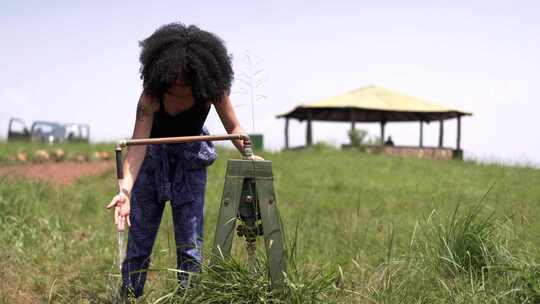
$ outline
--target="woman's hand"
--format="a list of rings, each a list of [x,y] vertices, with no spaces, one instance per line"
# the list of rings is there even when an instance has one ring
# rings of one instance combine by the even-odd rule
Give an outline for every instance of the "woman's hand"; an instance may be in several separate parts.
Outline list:
[[[261,157],[253,154],[253,155],[248,158],[248,160],[250,160],[261,161],[265,159]]]
[[[129,217],[130,211],[130,198],[126,193],[122,192],[115,196],[107,206],[108,210],[114,207],[114,222],[116,226],[118,231],[124,231],[126,223],[129,227],[131,225]]]
[[[252,147],[252,143],[249,137],[248,137],[241,141],[239,145],[243,155],[245,155],[245,152],[246,146]],[[252,155],[244,159],[250,160],[259,161],[265,160],[263,158],[254,154],[252,154]],[[251,151],[252,153],[252,150]]]

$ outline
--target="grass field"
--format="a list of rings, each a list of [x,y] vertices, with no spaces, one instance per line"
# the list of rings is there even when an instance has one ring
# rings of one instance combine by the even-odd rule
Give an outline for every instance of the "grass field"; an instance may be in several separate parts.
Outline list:
[[[174,267],[175,262],[170,213],[165,214],[154,250],[152,267],[141,303],[490,303],[540,303],[540,170],[529,168],[514,168],[455,161],[436,161],[369,155],[353,151],[340,151],[321,146],[308,151],[261,154],[273,162],[278,205],[287,231],[292,265],[284,294],[274,294],[269,291],[264,264],[255,273],[244,268],[241,244],[235,243],[235,261],[223,261],[226,275],[205,271],[198,286],[186,293],[172,294],[176,287]],[[85,177],[72,186],[61,188],[38,182],[19,180],[0,180],[0,303],[111,303],[119,281],[116,257],[116,240],[111,215],[104,207],[115,192],[115,177],[112,172],[103,176]],[[236,153],[220,150],[220,157],[209,169],[206,206],[206,253],[212,241],[227,159],[237,157]]]

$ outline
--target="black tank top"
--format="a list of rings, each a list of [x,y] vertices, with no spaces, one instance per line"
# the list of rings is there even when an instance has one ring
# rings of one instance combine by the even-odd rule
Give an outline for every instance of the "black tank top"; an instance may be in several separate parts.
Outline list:
[[[210,110],[210,106],[203,102],[195,102],[192,107],[175,115],[168,114],[165,110],[163,99],[160,99],[160,108],[154,115],[153,123],[150,137],[153,138],[200,135],[202,131],[202,128]]]

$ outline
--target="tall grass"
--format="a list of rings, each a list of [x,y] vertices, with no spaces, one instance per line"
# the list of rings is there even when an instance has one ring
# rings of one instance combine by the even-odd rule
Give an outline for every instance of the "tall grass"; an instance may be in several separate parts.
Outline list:
[[[332,273],[327,274],[316,272],[310,273],[305,269],[290,268],[283,285],[279,287],[271,286],[270,282],[268,265],[265,257],[260,254],[255,259],[254,267],[247,267],[246,261],[242,261],[235,258],[224,258],[220,257],[213,259],[215,265],[205,265],[201,274],[192,276],[193,287],[184,289],[178,285],[155,301],[150,300],[150,295],[146,296],[150,303],[187,303],[210,304],[232,303],[249,304],[270,303],[274,304],[289,303],[330,303],[334,301],[329,297],[333,290],[334,277]],[[175,269],[164,269],[170,272],[179,272]]]
[[[496,234],[496,224],[492,213],[482,217],[482,205],[480,204],[474,206],[465,212],[460,214],[459,203],[450,217],[441,219],[436,213],[431,214],[420,230],[421,235],[420,248],[427,255],[426,262],[430,263],[433,268],[438,269],[441,273],[456,276],[461,272],[475,272],[480,274],[495,266],[505,258],[507,253],[505,249],[503,240]]]
[[[530,252],[525,254],[521,250],[512,248],[509,236],[513,232],[506,219],[495,217],[493,212],[486,211],[486,206],[481,202],[464,210],[458,205],[450,217],[443,216],[436,209],[424,219],[418,222],[412,234],[408,250],[401,255],[393,257],[376,268],[368,284],[367,295],[373,302],[392,303],[537,303],[540,298],[540,279],[537,262],[524,259],[535,255]]]

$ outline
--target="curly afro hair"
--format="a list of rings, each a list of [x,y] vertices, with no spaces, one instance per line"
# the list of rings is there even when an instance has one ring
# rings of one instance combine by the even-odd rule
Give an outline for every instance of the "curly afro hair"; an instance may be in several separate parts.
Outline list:
[[[157,98],[161,98],[177,79],[181,79],[192,88],[193,96],[196,102],[206,101],[219,102],[230,90],[234,74],[231,65],[231,57],[227,52],[223,40],[214,34],[200,29],[195,25],[186,26],[181,23],[172,23],[161,26],[150,36],[139,43],[141,50],[140,58],[141,66],[140,71],[145,93]]]

